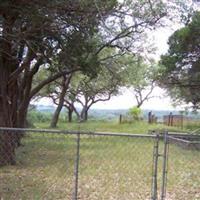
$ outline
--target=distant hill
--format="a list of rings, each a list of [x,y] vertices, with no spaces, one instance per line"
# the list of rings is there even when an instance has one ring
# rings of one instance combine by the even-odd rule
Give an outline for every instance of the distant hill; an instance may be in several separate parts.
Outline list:
[[[40,105],[36,105],[36,109],[41,112],[54,112],[55,111],[55,107],[53,106]]]
[[[89,118],[102,119],[109,120],[118,119],[120,114],[122,115],[126,115],[128,113],[128,109],[91,109],[89,111]],[[181,114],[177,111],[171,110],[168,111],[164,110],[143,110],[143,118],[146,119],[148,118],[148,114],[150,111],[157,116],[159,121],[162,121],[164,115],[169,115],[170,111],[171,112],[174,114]],[[40,105],[36,105],[36,109],[41,112],[48,112],[52,113],[55,111],[55,107],[53,106]],[[189,113],[188,116],[194,118],[200,119],[200,114],[196,115],[192,113]],[[62,112],[66,112],[64,108]]]

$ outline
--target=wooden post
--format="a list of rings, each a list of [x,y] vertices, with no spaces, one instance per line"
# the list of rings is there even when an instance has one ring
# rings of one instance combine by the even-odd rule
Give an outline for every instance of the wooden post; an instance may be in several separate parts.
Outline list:
[[[157,125],[158,119],[158,117],[155,117],[155,122]]]
[[[183,117],[183,113],[181,116],[181,129],[183,129],[183,122],[184,118]]]
[[[171,111],[169,115],[168,126],[172,126],[172,116],[173,118],[172,113]]]
[[[174,117],[175,116],[171,115],[171,126],[174,126]]]
[[[155,115],[153,113],[151,121],[153,124],[155,121]]]
[[[119,120],[120,125],[122,122],[122,115],[120,113]]]
[[[151,110],[148,114],[148,123],[151,124],[152,122],[152,114]]]

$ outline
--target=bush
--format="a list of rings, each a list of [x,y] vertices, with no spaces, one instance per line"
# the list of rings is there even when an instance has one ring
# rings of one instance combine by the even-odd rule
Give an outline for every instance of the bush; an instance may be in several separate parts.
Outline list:
[[[28,112],[27,121],[32,124],[33,124],[37,122],[49,122],[51,121],[52,113],[48,112],[43,112],[35,111],[36,110]]]
[[[135,106],[136,107],[134,107],[129,110],[129,114],[133,119],[137,121],[141,120],[142,116],[142,110],[139,108]]]

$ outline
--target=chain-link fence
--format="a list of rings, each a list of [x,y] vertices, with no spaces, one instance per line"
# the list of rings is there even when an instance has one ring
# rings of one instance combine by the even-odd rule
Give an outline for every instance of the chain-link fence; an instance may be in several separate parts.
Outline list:
[[[168,156],[168,149],[171,136],[165,135],[165,139],[160,135],[149,135],[96,133],[69,131],[37,130],[25,129],[2,129],[0,131],[1,137],[0,148],[4,148],[2,140],[5,133],[16,134],[23,134],[21,140],[21,144],[15,151],[16,165],[8,165],[0,167],[0,199],[54,199],[93,200],[97,199],[106,200],[113,200],[130,199],[143,200],[150,199],[154,200],[161,199],[192,199],[200,199],[199,194],[200,179],[198,175],[200,171],[200,166],[199,162],[200,154],[197,150],[185,150],[175,144],[170,144],[169,159]],[[168,173],[168,187],[166,193],[166,189],[167,171]]]
[[[104,200],[139,199],[146,199],[150,198],[151,194],[152,168],[152,162],[153,140],[150,138],[145,138],[125,136],[103,136],[98,135],[94,136],[87,136],[81,137],[80,153],[79,190],[78,198],[83,199],[97,200],[100,199]]]
[[[71,192],[73,189],[73,169],[76,147],[76,142],[74,136],[61,133],[50,133],[47,131],[33,132],[35,131],[28,131],[23,133],[23,137],[22,137],[20,146],[15,150],[15,156],[16,164],[12,166],[13,165],[7,165],[0,168],[0,199],[6,200],[27,199],[33,200],[38,199],[71,199]],[[22,134],[21,132],[17,131],[13,132],[12,130],[12,134]],[[5,133],[4,131],[1,131],[1,135]],[[1,146],[2,149],[6,147]],[[5,157],[10,155],[4,155]]]
[[[169,150],[169,160],[168,167],[169,165],[168,174],[168,185],[167,189],[168,193],[168,198],[175,200],[200,200],[200,135],[190,135],[182,136],[178,135],[169,136],[170,149]]]

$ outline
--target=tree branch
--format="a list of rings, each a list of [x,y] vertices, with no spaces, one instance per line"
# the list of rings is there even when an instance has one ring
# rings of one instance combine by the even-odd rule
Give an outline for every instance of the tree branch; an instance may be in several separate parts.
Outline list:
[[[71,70],[67,70],[59,72],[52,76],[39,83],[35,88],[33,88],[31,92],[29,97],[30,99],[36,94],[38,94],[36,93],[40,91],[40,89],[41,89],[46,85],[54,81],[64,75],[67,75],[77,71],[81,69],[79,68],[78,68]]]

